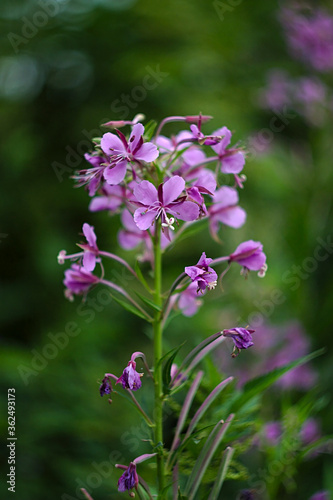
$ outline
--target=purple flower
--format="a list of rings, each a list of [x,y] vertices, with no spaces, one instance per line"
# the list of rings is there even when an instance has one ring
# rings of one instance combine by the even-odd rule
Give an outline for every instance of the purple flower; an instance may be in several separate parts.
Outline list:
[[[66,288],[65,295],[69,300],[73,301],[73,294],[78,295],[85,295],[91,287],[99,281],[99,278],[95,276],[89,271],[77,264],[72,264],[71,268],[67,269],[65,272],[65,278],[63,282]]]
[[[220,223],[221,223],[234,228],[239,228],[244,224],[246,217],[246,213],[242,208],[238,206],[239,197],[237,191],[231,187],[223,186],[215,192],[213,198],[213,204],[208,208],[208,213],[210,220],[210,229],[213,235],[216,236]]]
[[[136,365],[135,361],[130,360],[128,364],[120,378],[119,377],[115,384],[122,383],[123,389],[129,389],[134,391],[139,390],[142,384],[141,377],[143,374],[138,373],[136,370]]]
[[[65,250],[60,251],[57,258],[59,264],[64,264],[65,260],[69,259],[74,260],[78,260],[85,270],[90,272],[93,271],[96,265],[96,262],[100,262],[100,258],[98,257],[99,251],[96,241],[97,239],[93,227],[86,223],[83,223],[83,233],[86,238],[87,243],[82,243],[77,245],[84,251],[69,255],[68,256]]]
[[[226,337],[231,337],[234,343],[234,350],[231,357],[236,357],[239,353],[241,349],[246,349],[254,345],[253,344],[252,334],[255,330],[239,327],[237,328],[227,329],[223,330],[223,335]]]
[[[198,262],[195,266],[191,266],[185,267],[185,272],[191,279],[191,280],[197,284],[197,292],[201,291],[202,292],[208,287],[209,290],[214,289],[217,284],[217,280],[218,276],[214,269],[209,266],[213,259],[207,258],[205,252],[203,252]]]
[[[119,479],[118,482],[118,491],[121,492],[129,491],[134,488],[138,489],[137,488],[139,481],[138,475],[136,469],[136,464],[132,462],[131,462],[125,471]]]
[[[194,315],[197,311],[200,306],[201,306],[202,302],[198,297],[197,291],[198,287],[195,281],[189,284],[186,290],[180,293],[178,302],[178,306],[181,311],[183,315],[189,317]]]
[[[107,210],[111,212],[115,212],[122,204],[125,198],[125,191],[126,191],[124,186],[115,185],[111,186],[105,183],[102,188],[99,196],[94,197],[91,201],[89,205],[89,211],[94,212],[100,211]]]
[[[118,241],[121,247],[127,250],[131,250],[138,246],[141,243],[145,244],[143,254],[139,256],[139,261],[149,261],[153,263],[153,246],[151,237],[154,233],[154,228],[150,230],[151,235],[146,231],[139,229],[135,223],[132,214],[127,210],[123,210],[121,217],[121,221],[124,227],[118,233]],[[161,247],[163,251],[170,243],[170,239],[163,232],[161,235]]]
[[[226,174],[230,173],[233,174],[238,174],[243,169],[245,162],[245,158],[243,152],[238,148],[227,148],[230,143],[232,135],[231,131],[226,127],[222,127],[211,134],[218,137],[220,136],[223,137],[217,144],[212,146],[212,148],[217,154],[219,158],[221,165],[221,171]]]
[[[293,55],[312,67],[318,71],[325,72],[333,70],[333,17],[322,9],[315,9],[302,12],[301,8],[297,11],[287,8],[282,10],[281,20],[284,26],[288,43]]]
[[[123,181],[125,177],[128,163],[135,161],[141,163],[141,161],[150,162],[154,161],[159,155],[157,148],[154,144],[149,142],[145,143],[143,141],[144,126],[139,123],[134,125],[128,142],[124,135],[118,129],[117,132],[118,136],[110,132],[105,133],[101,140],[101,147],[103,151],[109,159],[109,166],[105,168],[103,175],[108,184],[115,185]]]
[[[285,71],[277,69],[278,70],[272,70],[268,73],[267,82],[265,89],[261,91],[259,98],[260,103],[262,107],[272,109],[278,111],[283,110],[286,105],[290,105],[291,101],[291,95],[293,91],[293,85],[288,75]]]
[[[132,214],[127,210],[123,210],[121,217],[121,221],[123,225],[124,229],[121,229],[118,234],[118,240],[121,247],[127,250],[130,250],[134,248],[143,241],[148,240],[150,243],[150,237],[149,233],[138,228],[134,221]]]
[[[111,379],[107,376],[106,375],[103,379],[101,384],[99,388],[100,394],[102,398],[103,396],[111,393],[112,391],[112,386],[110,380]]]
[[[165,153],[169,154],[176,150],[179,143],[181,143],[181,147],[184,148],[192,144],[191,139],[193,139],[192,133],[186,130],[182,130],[175,136],[171,136],[171,138],[168,138],[160,134],[156,139],[156,143],[159,148],[161,154]],[[185,141],[189,138],[189,142]]]
[[[229,261],[239,263],[243,268],[246,273],[249,270],[255,271],[259,271],[258,276],[263,277],[267,269],[266,260],[266,256],[262,250],[263,246],[260,242],[256,242],[252,240],[248,240],[248,241],[241,243],[236,249],[234,253],[229,256]]]
[[[153,224],[154,220],[160,217],[162,218],[162,226],[174,229],[172,225],[174,221],[173,217],[169,218],[166,213],[171,214],[174,218],[189,221],[196,220],[199,215],[199,207],[194,203],[190,201],[186,201],[186,196],[180,197],[185,187],[185,180],[178,176],[173,176],[164,183],[159,186],[158,191],[153,184],[145,180],[138,184],[134,189],[134,195],[140,207],[134,212],[134,220],[139,229],[146,230]]]
[[[329,493],[328,491],[324,490],[323,491],[319,491],[313,495],[311,497],[309,500],[330,500]]]
[[[245,489],[247,490],[242,490],[240,493],[239,500],[255,500],[255,498],[256,498],[254,494],[255,494],[254,490]]]
[[[300,436],[301,440],[304,445],[308,445],[319,439],[321,436],[319,426],[317,420],[314,418],[308,418],[304,423],[300,431]]]
[[[103,156],[97,155],[92,155],[87,152],[84,156],[87,161],[92,165],[92,168],[81,170],[76,173],[73,177],[77,182],[77,187],[80,187],[84,185],[87,185],[89,196],[94,196],[100,185],[103,179],[103,173],[106,166],[105,159]]]
[[[264,427],[264,434],[266,439],[269,443],[272,446],[276,446],[279,442],[281,438],[282,432],[282,427],[280,422],[276,421],[274,422],[268,422]]]
[[[196,180],[192,183],[191,187],[187,188],[186,191],[189,199],[195,202],[199,205],[202,212],[205,216],[208,213],[204,202],[203,194],[207,194],[213,196],[214,192],[216,189],[216,180],[215,175],[212,171],[203,169],[205,170],[201,170]]]
[[[83,227],[83,233],[86,238],[87,242],[86,244],[78,244],[78,246],[84,250],[83,255],[83,266],[86,270],[91,272],[95,269],[96,263],[98,260],[97,255],[98,257],[99,250],[96,243],[97,239],[94,231],[94,227],[84,222]]]

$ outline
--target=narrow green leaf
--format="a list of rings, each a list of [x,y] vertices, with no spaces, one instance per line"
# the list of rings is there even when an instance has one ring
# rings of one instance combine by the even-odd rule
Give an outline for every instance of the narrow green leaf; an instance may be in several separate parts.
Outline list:
[[[175,358],[181,348],[184,344],[181,344],[181,345],[177,347],[172,350],[170,355],[167,359],[163,368],[162,374],[163,386],[164,386],[163,391],[166,395],[170,392],[171,372],[171,368]]]
[[[152,308],[156,311],[160,312],[162,309],[161,307],[156,304],[150,299],[146,297],[140,293],[136,291],[135,294],[146,304]]]
[[[180,442],[180,435],[184,426],[187,416],[189,411],[202,379],[204,373],[203,371],[199,371],[196,376],[186,396],[178,419],[173,441],[170,450],[170,454],[179,446]]]
[[[149,293],[152,293],[152,291],[143,275],[143,274],[139,265],[138,259],[135,264],[135,271],[137,275],[139,280]]]
[[[192,419],[188,427],[187,431],[183,440],[184,441],[189,437],[194,430],[197,425],[202,417],[211,405],[220,394],[223,389],[231,382],[233,381],[233,377],[229,377],[218,384],[208,396],[199,408]]]
[[[268,373],[257,377],[247,382],[239,393],[235,395],[231,403],[231,407],[230,411],[236,411],[256,396],[265,390],[286,373],[292,369],[302,365],[321,355],[325,352],[325,347],[286,365],[275,369]]]
[[[219,469],[218,469],[216,481],[215,481],[208,500],[218,500],[219,494],[223,484],[229,465],[231,460],[234,453],[234,449],[230,447],[227,447],[223,454]]]
[[[234,416],[232,413],[226,420],[226,422],[220,421],[214,428],[208,437],[204,446],[193,468],[190,476],[186,485],[185,492],[188,496],[188,500],[193,500],[202,480],[203,477],[217,448],[221,442]]]
[[[143,319],[146,321],[148,321],[147,317],[140,311],[137,309],[132,305],[128,303],[123,300],[118,298],[113,295],[112,294],[113,299],[120,305],[125,309],[130,312]]]

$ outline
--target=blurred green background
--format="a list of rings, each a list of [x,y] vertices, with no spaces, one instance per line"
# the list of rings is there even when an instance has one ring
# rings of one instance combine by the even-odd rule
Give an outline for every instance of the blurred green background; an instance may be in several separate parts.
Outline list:
[[[91,293],[98,306],[82,306],[79,297],[72,304],[63,297],[63,268],[56,261],[60,249],[73,253],[84,221],[94,225],[100,248],[118,252],[116,234],[121,222],[103,213],[87,213],[88,195],[83,189],[73,189],[72,173],[85,166],[82,156],[89,148],[90,139],[103,132],[99,125],[107,120],[131,119],[138,111],[157,121],[168,115],[207,114],[215,117],[204,129],[208,133],[225,124],[235,132],[233,138],[248,147],[251,139],[269,128],[274,112],[264,111],[258,105],[260,89],[265,85],[267,71],[284,67],[297,77],[307,71],[289,55],[277,15],[280,2],[226,2],[227,10],[223,13],[222,2],[172,0],[163,3],[150,0],[46,0],[41,2],[2,0],[0,7],[1,50],[0,69],[2,191],[0,198],[2,216],[0,229],[1,271],[1,350],[2,422],[3,478],[7,473],[6,424],[7,388],[16,388],[16,498],[21,500],[80,499],[78,487],[86,487],[96,500],[117,498],[116,485],[119,474],[110,464],[127,463],[143,449],[139,440],[146,437],[141,423],[126,402],[115,397],[112,406],[99,396],[98,384],[106,371],[120,374],[134,350],[145,351],[151,360],[150,334],[142,320],[124,313],[116,303],[104,304],[98,289]],[[204,249],[211,258],[231,252],[242,240],[261,240],[268,257],[269,272],[263,281],[252,274],[246,282],[239,276],[239,269],[232,269],[225,282],[225,293],[208,297],[206,307],[190,320],[179,316],[167,328],[167,347],[172,348],[185,337],[188,341],[185,351],[208,335],[241,322],[245,327],[248,318],[276,326],[298,319],[311,339],[312,350],[326,345],[327,353],[314,364],[320,375],[318,384],[322,393],[332,393],[332,245],[332,120],[329,115],[320,128],[306,124],[301,116],[296,116],[278,133],[268,133],[268,140],[250,155],[244,171],[249,179],[239,197],[248,214],[247,224],[238,231],[225,227],[221,233],[224,246],[211,241],[207,232],[200,238],[187,239],[165,257],[165,267],[169,282],[188,265],[196,262]],[[333,470],[331,456],[324,454],[316,460],[315,475],[300,474],[297,493],[282,498],[302,500],[327,484]],[[332,433],[333,408],[330,404],[320,416],[323,432]],[[327,258],[312,264],[319,237],[327,243]],[[67,331],[73,332],[66,346],[56,347],[52,335]],[[295,266],[301,266],[302,275],[295,286]],[[284,300],[271,307],[277,289]],[[11,498],[3,480],[1,498]],[[168,125],[165,134],[176,132],[181,128]],[[294,284],[282,277],[289,272]],[[330,75],[325,75],[327,85],[333,84]],[[134,263],[134,251],[127,257]]]

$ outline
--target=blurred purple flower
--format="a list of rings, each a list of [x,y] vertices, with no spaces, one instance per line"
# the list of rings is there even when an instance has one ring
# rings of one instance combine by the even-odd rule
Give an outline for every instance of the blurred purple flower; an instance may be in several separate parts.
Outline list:
[[[244,224],[246,217],[246,213],[242,208],[238,206],[239,197],[237,191],[231,187],[223,186],[215,192],[213,198],[213,204],[209,207],[208,212],[210,223],[210,228],[213,235],[216,236],[220,223],[221,223],[234,228],[239,228]]]
[[[209,267],[209,264],[214,260],[210,258],[207,258],[205,252],[203,252],[198,262],[195,266],[189,266],[185,267],[185,272],[191,279],[191,280],[197,284],[197,292],[201,291],[202,292],[207,288],[210,290],[215,288],[217,284],[217,274],[213,268]]]
[[[323,491],[318,491],[318,492],[311,496],[309,500],[330,500],[330,496],[328,491],[326,490],[321,490]]]
[[[293,55],[307,64],[310,64],[316,71],[327,72],[333,70],[333,16],[323,9],[298,8],[297,5],[294,9],[286,7],[282,11],[280,17],[285,30],[287,41]]]
[[[292,100],[291,98],[293,91],[293,85],[288,74],[284,71],[279,69],[274,69],[269,72],[267,78],[267,83],[264,89],[260,91],[259,101],[262,107],[274,110],[275,111],[282,111],[286,106],[290,105]]]
[[[276,421],[274,422],[270,422],[266,423],[263,429],[264,438],[268,443],[268,444],[272,446],[276,446],[279,442],[282,434],[282,426],[280,422]]]
[[[319,439],[321,436],[318,421],[314,418],[313,417],[306,420],[303,425],[300,432],[300,438],[302,442],[304,445],[308,445]]]
[[[198,289],[196,282],[191,282],[185,291],[180,293],[178,302],[178,306],[181,311],[183,315],[189,317],[194,315],[197,311],[201,305],[203,301],[198,298],[197,288]]]

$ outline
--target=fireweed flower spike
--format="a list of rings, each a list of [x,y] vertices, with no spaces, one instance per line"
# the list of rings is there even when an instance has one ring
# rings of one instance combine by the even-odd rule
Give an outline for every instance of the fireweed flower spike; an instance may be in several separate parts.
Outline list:
[[[159,154],[157,147],[151,142],[143,143],[144,126],[138,122],[133,127],[129,140],[127,140],[123,133],[117,130],[118,136],[110,132],[105,133],[101,140],[101,147],[103,151],[109,158],[109,164],[104,171],[104,177],[108,184],[115,185],[123,181],[125,177],[127,169],[127,165],[131,162],[136,162],[141,163],[141,161],[150,162],[155,161]]]
[[[239,353],[241,349],[246,349],[254,345],[252,335],[256,331],[251,329],[241,328],[237,328],[227,329],[223,330],[223,335],[226,337],[231,337],[234,343],[234,349],[232,353],[232,357],[236,357]]]
[[[203,252],[198,262],[195,266],[191,266],[185,267],[185,273],[191,278],[192,282],[196,282],[198,287],[197,292],[201,291],[202,293],[207,287],[210,291],[215,288],[217,284],[217,274],[213,268],[209,267],[209,264],[214,260],[210,258],[207,258],[205,252]]]
[[[158,190],[151,182],[144,180],[134,188],[134,195],[140,207],[134,212],[134,220],[139,229],[146,230],[153,224],[155,220],[161,217],[162,223],[167,227],[173,230],[174,219],[179,219],[187,221],[192,221],[197,219],[199,215],[199,208],[194,202],[186,201],[186,196],[180,197],[185,188],[185,180],[178,176],[174,176],[159,186]],[[171,215],[170,219],[167,214]]]

